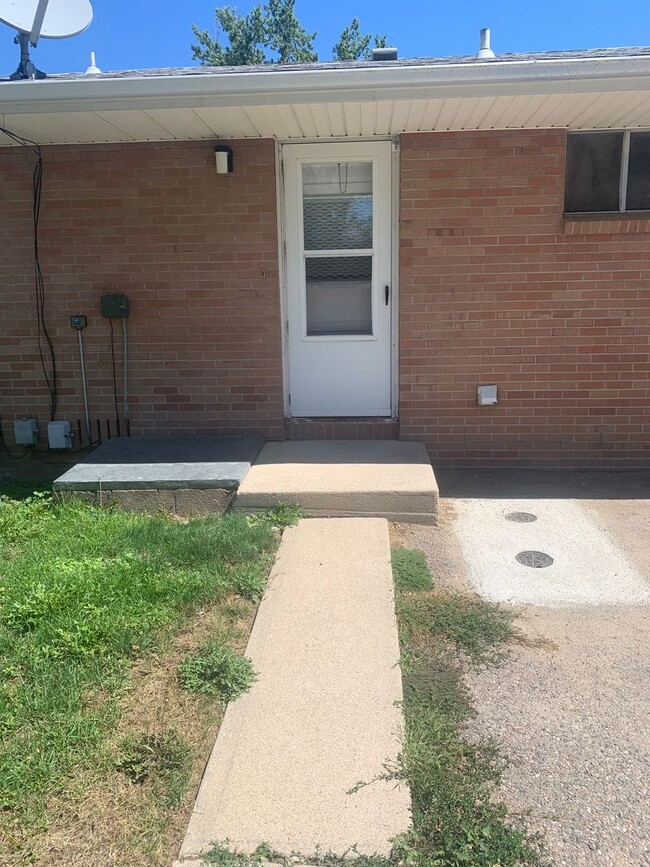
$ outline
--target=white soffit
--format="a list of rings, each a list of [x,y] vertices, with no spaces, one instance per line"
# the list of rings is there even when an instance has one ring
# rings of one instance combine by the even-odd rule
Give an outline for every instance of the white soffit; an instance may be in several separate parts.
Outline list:
[[[193,75],[128,74],[86,79],[82,76],[0,84],[0,125],[42,144],[59,144],[235,138],[311,139],[315,138],[388,136],[408,132],[565,128],[577,130],[650,127],[650,56],[584,61],[468,64],[387,68],[374,64],[371,69],[303,68],[287,72],[264,71]],[[0,135],[0,146],[13,144]]]

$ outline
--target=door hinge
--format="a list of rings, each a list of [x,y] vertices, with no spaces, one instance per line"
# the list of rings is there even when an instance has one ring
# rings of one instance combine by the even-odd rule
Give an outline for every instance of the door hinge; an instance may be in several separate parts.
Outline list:
[[[289,332],[289,319],[285,320],[285,331],[287,335]]]

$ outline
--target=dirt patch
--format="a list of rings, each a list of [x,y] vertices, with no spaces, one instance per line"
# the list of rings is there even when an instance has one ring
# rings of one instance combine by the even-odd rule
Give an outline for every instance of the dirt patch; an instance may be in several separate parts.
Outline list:
[[[642,605],[597,605],[557,608],[526,606],[517,622],[523,633],[522,641],[512,647],[511,657],[500,668],[478,670],[467,680],[477,714],[469,735],[494,737],[511,761],[497,797],[504,799],[513,813],[531,812],[526,824],[545,836],[554,867],[640,867],[650,863],[650,784],[648,775],[650,732],[647,709],[650,700],[649,607]],[[442,499],[440,527],[395,525],[391,542],[424,551],[439,589],[474,594],[454,528],[454,500]],[[579,502],[646,577],[650,575],[650,513],[647,499],[608,499],[606,488],[599,494],[590,493]],[[471,496],[493,495],[492,486],[482,489],[474,487]]]
[[[49,827],[33,841],[33,851],[43,854],[34,862],[40,867],[149,867],[170,864],[177,855],[203,772],[224,712],[215,700],[196,696],[180,688],[177,679],[177,665],[190,652],[201,646],[209,638],[219,637],[240,652],[244,651],[254,616],[254,606],[234,597],[199,612],[164,651],[139,660],[132,670],[120,698],[121,719],[118,728],[93,768],[80,768],[69,781],[65,793],[51,801],[48,807]],[[189,750],[188,783],[175,788],[154,778],[142,784],[133,783],[114,766],[120,745],[130,733],[160,734],[171,729],[178,733]]]
[[[648,699],[648,608],[604,607],[562,609],[528,608],[518,622],[531,644],[514,649],[512,658],[500,668],[472,675],[468,681],[478,715],[471,727],[473,734],[496,737],[512,761],[499,793],[514,812],[531,810],[528,824],[545,835],[555,867],[638,867],[649,862],[650,806]]]

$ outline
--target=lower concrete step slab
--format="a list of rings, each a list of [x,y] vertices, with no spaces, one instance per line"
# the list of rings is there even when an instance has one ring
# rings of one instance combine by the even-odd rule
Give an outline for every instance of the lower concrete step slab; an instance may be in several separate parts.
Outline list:
[[[228,707],[205,773],[177,864],[192,864],[217,841],[229,840],[229,847],[250,853],[262,842],[281,854],[344,853],[354,846],[364,854],[389,854],[391,838],[409,828],[410,802],[407,787],[380,778],[395,764],[402,744],[402,692],[387,522],[381,519],[307,519],[286,531],[246,650],[259,677],[249,693]]]
[[[438,488],[426,449],[420,442],[384,441],[302,441],[266,443],[255,462],[239,487],[234,506],[242,511],[257,512],[271,508],[281,502],[300,505],[304,513],[311,516],[381,516],[393,521],[414,522],[436,524],[438,511]]]
[[[181,436],[141,436],[114,438],[102,444],[54,481],[53,490],[64,499],[75,496],[98,505],[116,503],[126,509],[153,512],[163,510],[186,516],[223,513],[229,505],[238,486],[262,448],[263,438],[257,435],[217,435]]]

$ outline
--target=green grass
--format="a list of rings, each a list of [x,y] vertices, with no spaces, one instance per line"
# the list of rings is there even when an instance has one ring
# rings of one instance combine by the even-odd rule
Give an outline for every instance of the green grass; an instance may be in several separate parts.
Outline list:
[[[427,564],[425,555],[420,551],[399,547],[392,549],[392,566],[395,585],[398,590],[411,591],[431,590],[433,586],[433,579]]]
[[[7,838],[20,839],[41,822],[46,799],[60,788],[68,771],[90,760],[117,720],[120,690],[132,659],[162,647],[190,615],[209,603],[232,600],[234,593],[251,600],[259,599],[277,539],[268,522],[249,523],[244,516],[233,513],[220,518],[199,518],[184,524],[161,515],[149,516],[91,507],[79,502],[58,504],[42,494],[21,499],[0,496],[0,824],[4,823]]]
[[[405,737],[398,776],[406,780],[412,793],[413,829],[396,840],[391,857],[392,863],[430,867],[528,867],[543,863],[538,840],[530,835],[523,825],[509,816],[505,805],[498,800],[497,789],[507,763],[496,744],[487,740],[471,741],[466,737],[464,725],[474,713],[464,677],[467,666],[497,664],[503,657],[508,642],[517,636],[511,612],[478,599],[439,592],[399,592],[396,599],[402,658],[404,695]]]

